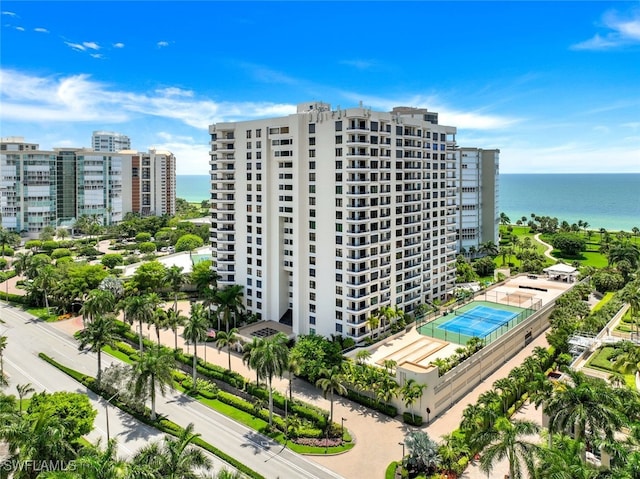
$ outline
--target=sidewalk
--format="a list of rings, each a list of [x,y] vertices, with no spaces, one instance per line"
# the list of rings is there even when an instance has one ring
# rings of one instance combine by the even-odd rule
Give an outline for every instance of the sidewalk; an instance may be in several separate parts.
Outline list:
[[[348,478],[380,478],[390,462],[401,459],[402,447],[399,443],[403,442],[406,433],[414,429],[397,420],[371,410],[338,396],[334,402],[334,422],[339,423],[344,417],[344,425],[357,443],[356,447],[344,454],[333,456],[314,456],[314,461]],[[430,425],[422,428],[436,441],[440,441],[442,435],[447,434],[459,426],[462,412],[467,405],[476,401],[479,395],[490,389],[495,380],[507,376],[511,369],[521,364],[536,346],[546,346],[546,340],[543,334],[510,360],[443,415],[432,420]],[[322,391],[300,379],[295,379],[292,388],[294,397],[329,411],[330,402],[322,396]],[[219,352],[213,343],[198,346],[198,357],[225,368],[229,367],[226,348]],[[255,377],[255,372],[247,368],[242,362],[240,354],[232,352],[231,357],[232,369],[250,380]],[[54,324],[55,326],[71,335],[83,326],[80,316]],[[486,474],[480,472],[478,466],[472,464],[462,477],[470,479],[486,479]],[[525,406],[518,414],[541,423],[541,412]],[[288,394],[289,382],[286,378],[274,378],[273,387],[283,394]],[[161,343],[173,348],[174,344],[174,334],[170,330],[160,332]],[[496,465],[491,477],[502,478],[508,470],[506,463]],[[151,340],[156,340],[155,330],[151,328],[143,328],[143,334]],[[179,308],[184,314],[188,314],[190,306],[188,301],[179,301]],[[178,347],[191,352],[193,346],[186,346],[179,330]],[[173,302],[166,302],[167,307],[172,306]]]

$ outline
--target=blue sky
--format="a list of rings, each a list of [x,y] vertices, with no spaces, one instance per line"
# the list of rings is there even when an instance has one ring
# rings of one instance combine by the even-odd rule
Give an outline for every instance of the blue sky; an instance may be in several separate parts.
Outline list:
[[[46,149],[61,146],[89,146],[92,130],[114,130],[131,136],[133,149],[145,150],[150,147],[172,150],[178,158],[178,174],[208,174],[208,125],[215,122],[285,115],[295,111],[295,104],[317,99],[344,108],[362,103],[376,110],[388,110],[397,105],[423,107],[440,113],[440,123],[458,127],[458,145],[500,149],[502,173],[640,172],[640,2],[462,2],[458,1],[410,2],[205,2],[139,1],[135,2],[47,1],[3,1],[0,36],[0,136],[22,136]]]

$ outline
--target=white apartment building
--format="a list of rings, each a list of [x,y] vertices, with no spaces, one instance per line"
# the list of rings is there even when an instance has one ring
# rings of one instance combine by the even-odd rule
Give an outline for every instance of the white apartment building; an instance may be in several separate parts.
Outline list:
[[[456,152],[459,156],[460,168],[459,226],[459,251],[463,251],[467,256],[472,248],[477,250],[480,244],[490,241],[499,244],[499,150],[462,147]]]
[[[79,148],[55,148],[51,151],[41,151],[38,144],[25,142],[21,136],[0,139],[0,210],[2,227],[34,237],[46,226],[70,226],[83,215],[98,217],[103,225],[108,225],[122,221],[125,213],[134,211],[143,214],[175,214],[175,157],[169,152],[152,150],[148,153],[112,154]]]
[[[123,197],[123,211],[128,212],[134,212],[146,216],[174,215],[176,211],[176,157],[169,151],[150,149],[149,152],[140,152],[133,150],[120,151],[118,155],[122,158],[123,178],[123,188],[126,193]]]
[[[298,106],[297,113],[285,117],[210,125],[212,217],[211,238],[219,286],[243,284],[247,309],[263,319],[289,321],[295,334],[344,335],[361,342],[369,333],[366,320],[383,306],[394,306],[411,313],[419,304],[446,296],[454,288],[459,176],[454,127],[439,125],[437,114],[423,109],[399,107],[390,112],[378,112],[362,107],[333,110],[325,103],[305,103]]]
[[[105,152],[117,152],[121,150],[131,150],[131,142],[129,137],[121,133],[106,131],[94,131],[92,135],[92,140],[91,144],[94,151]]]

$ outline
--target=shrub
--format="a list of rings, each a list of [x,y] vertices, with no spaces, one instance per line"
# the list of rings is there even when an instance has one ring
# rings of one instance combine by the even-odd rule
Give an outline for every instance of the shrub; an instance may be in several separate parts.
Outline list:
[[[373,399],[367,396],[365,396],[352,390],[348,389],[347,398],[356,402],[363,405],[376,410],[385,414],[391,417],[395,417],[398,413],[396,407],[390,404],[380,403]]]
[[[404,423],[415,426],[419,427],[422,426],[423,422],[422,417],[419,415],[411,416],[413,415],[409,412],[404,412],[403,415],[403,419]]]
[[[64,257],[69,257],[72,255],[71,251],[67,248],[57,248],[52,251],[51,256],[52,259],[58,259]]]
[[[140,252],[146,254],[151,253],[156,251],[156,247],[155,243],[151,242],[143,242],[139,244],[139,248]]]
[[[122,255],[115,253],[110,254],[106,254],[102,257],[101,262],[106,268],[112,269],[117,266],[122,265],[124,261]]]
[[[151,238],[151,234],[146,232],[141,232],[136,235],[135,238],[136,243],[150,242]]]
[[[2,270],[6,268],[8,264],[8,261],[4,258],[0,257],[0,269],[2,269]]]

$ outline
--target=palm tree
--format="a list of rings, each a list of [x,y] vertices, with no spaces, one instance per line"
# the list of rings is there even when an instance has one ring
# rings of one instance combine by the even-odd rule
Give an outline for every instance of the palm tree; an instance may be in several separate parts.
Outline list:
[[[231,317],[233,316],[235,328],[236,317],[243,308],[242,298],[243,294],[243,287],[240,285],[230,285],[222,289],[216,291],[215,303],[217,304],[218,314],[222,313],[224,317],[226,326],[226,331],[229,331]]]
[[[367,325],[372,332],[377,329],[380,323],[380,319],[378,315],[377,314],[373,314],[368,317],[368,318],[366,322]]]
[[[41,464],[50,461],[63,464],[75,457],[75,452],[68,439],[60,419],[50,411],[44,409],[38,414],[16,415],[9,420],[0,422],[0,439],[6,442],[9,452],[9,464],[17,468],[12,471],[14,479],[35,479],[40,473]]]
[[[91,321],[95,315],[102,315],[113,312],[116,306],[116,299],[112,292],[108,290],[96,289],[90,291],[80,311],[83,316],[83,323],[87,317]]]
[[[168,329],[168,324],[169,320],[168,316],[167,311],[161,308],[156,308],[151,318],[148,326],[153,325],[155,329],[157,338],[157,344],[160,345],[160,331]]]
[[[142,327],[143,323],[149,323],[154,313],[156,307],[149,299],[149,295],[142,295],[140,296],[130,296],[125,298],[124,307],[125,318],[132,323],[137,320],[139,323],[139,350],[143,352],[143,338]]]
[[[293,376],[300,373],[301,367],[299,359],[295,356],[289,355],[286,369],[288,373],[289,389],[289,400],[293,402],[292,393],[292,386],[294,378]]]
[[[508,378],[500,378],[493,383],[493,387],[500,391],[500,396],[502,408],[502,411],[505,415],[510,406],[515,400],[515,389],[514,384],[512,379]]]
[[[509,478],[518,479],[522,478],[522,471],[521,462],[523,462],[533,478],[533,458],[538,446],[522,438],[538,433],[539,428],[533,421],[515,420],[511,422],[505,417],[500,417],[496,422],[494,427],[480,434],[475,440],[483,446],[483,453],[480,462],[480,469],[488,474],[492,472],[494,463],[506,458],[509,464]]]
[[[84,479],[110,479],[124,477],[124,474],[129,473],[130,477],[135,477],[136,468],[127,463],[126,461],[117,457],[117,443],[115,439],[108,440],[105,450],[101,448],[100,441],[93,447],[83,447],[80,452],[78,457],[74,460],[74,476]]]
[[[330,413],[328,426],[333,422],[333,418],[334,392],[340,395],[344,395],[348,392],[344,383],[344,379],[338,366],[335,366],[330,369],[324,369],[320,372],[319,377],[316,382],[316,386],[322,388],[325,400],[329,394],[330,404]]]
[[[256,351],[259,346],[260,340],[254,336],[251,342],[243,344],[243,349],[242,362],[251,369],[254,369],[256,372],[256,386],[259,386],[259,377],[258,372],[256,368]]]
[[[231,372],[231,355],[230,353],[231,347],[238,343],[239,337],[237,336],[238,330],[237,328],[232,328],[229,332],[220,331],[216,333],[216,345],[219,350],[226,347],[228,354],[228,368]]]
[[[574,426],[575,432],[574,436],[577,440],[592,444],[592,439],[602,433],[607,439],[613,440],[613,434],[623,426],[624,420],[620,412],[619,397],[610,393],[606,384],[603,380],[588,377],[582,372],[567,370],[568,381],[557,382],[554,393],[546,404],[543,411],[549,418],[549,432],[560,432]],[[584,461],[586,457],[586,452],[583,448],[582,455]]]
[[[164,479],[195,479],[203,476],[195,472],[202,469],[209,470],[213,465],[202,449],[193,446],[193,441],[201,435],[193,432],[195,424],[191,423],[175,437],[166,434],[162,443],[156,441],[146,446],[136,453],[132,461],[135,465],[147,466],[153,473],[153,477],[160,477]]]
[[[289,352],[287,345],[288,337],[283,333],[280,332],[275,335],[260,340],[259,346],[256,350],[256,361],[255,366],[259,376],[267,380],[269,392],[269,425],[272,426],[273,416],[273,392],[272,381],[274,376],[281,376],[287,367]]]
[[[20,384],[16,386],[17,392],[18,392],[19,402],[19,412],[21,415],[22,411],[23,399],[29,394],[30,394],[36,391],[35,390],[30,382],[25,384]]]
[[[184,325],[188,318],[180,314],[180,310],[170,309],[167,312],[167,326],[171,329],[174,334],[174,349],[177,350],[178,348],[177,342],[178,334],[178,328]]]
[[[135,396],[140,398],[149,396],[151,403],[151,412],[150,419],[155,422],[156,416],[156,386],[163,396],[166,392],[166,386],[172,383],[173,379],[172,372],[175,367],[175,361],[171,352],[164,348],[160,347],[153,347],[141,355],[140,360],[133,366],[133,387]]]
[[[112,315],[98,315],[93,317],[93,320],[89,322],[85,328],[79,332],[79,339],[80,341],[79,350],[84,349],[88,344],[90,347],[90,351],[97,353],[98,368],[96,380],[97,385],[100,386],[101,376],[102,371],[101,364],[101,357],[102,349],[106,346],[115,346],[117,337],[117,325]]]
[[[183,272],[183,267],[179,267],[174,264],[167,269],[165,277],[165,281],[170,287],[174,294],[174,305],[173,309],[177,311],[178,295],[182,287],[186,282],[186,276]]]
[[[640,346],[637,345],[630,341],[625,341],[616,345],[616,349],[620,351],[615,357],[614,366],[616,369],[624,374],[635,374],[640,371]]]
[[[501,212],[500,215],[500,224],[503,225],[507,225],[511,224],[511,221],[509,217],[503,212]]]
[[[409,407],[412,415],[412,418],[415,422],[415,415],[413,407],[416,402],[422,397],[424,389],[426,388],[426,384],[420,384],[415,381],[416,380],[412,378],[407,380],[400,390],[405,406]]]
[[[196,386],[197,368],[197,343],[204,341],[207,337],[208,328],[209,324],[201,304],[193,304],[191,308],[191,313],[189,318],[187,318],[183,331],[183,337],[194,345],[194,350],[192,372],[193,386],[194,390]]]
[[[58,282],[58,276],[57,272],[53,266],[47,265],[39,270],[33,281],[33,287],[41,292],[43,296],[44,305],[48,313],[49,311],[49,302],[48,297],[51,290],[55,287]]]
[[[640,263],[640,248],[636,244],[628,243],[619,243],[610,248],[608,255],[609,264],[613,265],[625,260],[629,262],[633,269],[637,268]]]
[[[482,243],[479,245],[478,252],[482,253],[489,256],[497,256],[499,252],[498,246],[492,241],[489,241]]]

